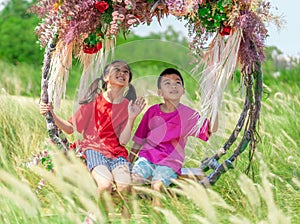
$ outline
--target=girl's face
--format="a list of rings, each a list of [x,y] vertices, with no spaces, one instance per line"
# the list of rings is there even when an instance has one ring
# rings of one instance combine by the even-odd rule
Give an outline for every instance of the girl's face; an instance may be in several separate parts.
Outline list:
[[[162,77],[160,85],[160,89],[158,89],[158,95],[163,97],[164,99],[171,100],[180,100],[181,96],[184,94],[185,90],[183,86],[183,84],[179,76],[175,74],[169,74]]]
[[[128,86],[130,77],[130,71],[127,65],[128,64],[126,64],[122,62],[116,62],[118,63],[114,63],[109,70],[107,75],[104,76],[104,81],[108,83],[107,84],[114,86],[124,87]]]

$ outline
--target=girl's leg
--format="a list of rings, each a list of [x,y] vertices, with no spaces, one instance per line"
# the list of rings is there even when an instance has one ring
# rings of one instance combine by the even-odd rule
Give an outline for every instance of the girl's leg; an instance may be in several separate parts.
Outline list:
[[[130,173],[129,166],[125,164],[122,164],[113,169],[112,172],[113,177],[118,190],[121,193],[125,193],[129,191],[131,182],[131,178]]]
[[[130,216],[130,210],[128,206],[129,206],[128,199],[130,189],[131,181],[130,170],[128,165],[126,164],[121,164],[112,170],[113,178],[114,176],[114,181],[117,187],[117,189],[122,200],[122,216],[125,218],[129,218]]]
[[[101,210],[106,214],[107,214],[114,211],[113,210],[110,203],[111,202],[110,198],[111,192],[112,194],[113,178],[112,174],[109,170],[106,165],[97,165],[91,172],[91,173],[97,184],[100,198],[101,204],[98,204],[101,206]]]
[[[98,165],[93,169],[91,173],[96,182],[98,187],[98,191],[101,197],[102,196],[103,191],[108,191],[106,192],[111,193],[112,189],[113,178],[112,174],[106,166],[102,165]]]

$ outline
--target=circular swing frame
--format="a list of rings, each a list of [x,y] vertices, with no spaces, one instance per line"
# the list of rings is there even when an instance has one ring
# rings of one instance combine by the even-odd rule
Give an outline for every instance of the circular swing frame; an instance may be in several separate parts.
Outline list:
[[[221,175],[230,169],[234,168],[233,163],[240,154],[244,152],[250,143],[251,148],[255,150],[257,139],[256,137],[257,133],[256,128],[260,115],[262,92],[263,76],[260,63],[258,63],[257,70],[245,77],[246,93],[243,109],[235,127],[228,139],[220,149],[211,157],[206,158],[203,160],[198,168],[182,168],[182,177],[189,178],[193,178],[197,177],[203,185],[207,186],[215,184]],[[66,137],[60,129],[55,124],[52,116],[50,112],[48,112],[45,117],[46,119],[47,129],[49,136],[54,143],[56,143],[59,148],[65,152],[69,151],[69,143]],[[45,50],[41,84],[42,86],[41,97],[41,101],[48,104],[48,87],[49,71],[51,60],[51,52],[55,50],[55,44],[51,42]],[[244,127],[244,132],[241,141],[228,158],[221,163],[219,161],[227,152],[237,139]],[[246,168],[249,170],[250,167]],[[209,171],[210,173],[206,175]]]
[[[243,153],[250,144],[250,161],[252,160],[258,139],[257,126],[260,114],[262,94],[263,76],[261,66],[263,60],[262,51],[263,47],[260,41],[258,41],[257,34],[247,31],[247,27],[244,27],[240,24],[239,27],[242,33],[241,45],[247,42],[249,50],[252,54],[251,60],[247,62],[247,59],[242,60],[244,84],[246,87],[246,94],[243,109],[235,127],[228,139],[220,149],[211,157],[202,160],[199,168],[182,168],[182,176],[187,177],[196,176],[200,177],[200,182],[206,186],[215,184],[222,174],[228,170],[233,168],[233,163],[241,153]],[[58,30],[52,31],[52,38],[48,41],[45,49],[41,85],[41,100],[44,104],[49,102],[48,83],[51,73],[52,56],[56,49],[57,42],[60,36],[55,34]],[[49,136],[58,146],[62,151],[67,152],[69,148],[69,143],[62,131],[58,129],[54,122],[52,115],[49,111],[46,115],[46,123]],[[161,15],[158,13],[168,13],[168,11],[163,11],[166,7],[160,9],[158,6],[162,3],[167,4],[165,1],[159,0],[151,3],[151,8],[150,13],[156,16],[160,19]],[[244,15],[252,16],[256,21],[258,17],[250,11],[251,5],[251,0],[249,4],[245,1],[241,1],[233,0],[234,4],[240,5],[243,9]],[[244,131],[240,142],[229,157],[220,163],[220,159],[226,154],[238,137],[243,129]],[[224,21],[212,31],[217,31],[217,35],[230,35],[230,31]],[[264,24],[258,19],[256,27],[262,29],[263,36],[259,39],[265,40],[268,31],[264,30]],[[204,1],[205,7],[209,4],[223,2],[220,0],[215,1]],[[194,1],[183,1],[186,7],[189,5],[186,2],[194,4]],[[198,9],[199,16],[202,12],[198,4],[199,10]],[[199,20],[194,29],[199,28]],[[249,10],[249,15],[244,12]],[[240,19],[236,24],[241,23]],[[190,15],[190,11],[185,13]],[[250,164],[247,169],[249,172]],[[241,51],[239,55],[241,58]]]

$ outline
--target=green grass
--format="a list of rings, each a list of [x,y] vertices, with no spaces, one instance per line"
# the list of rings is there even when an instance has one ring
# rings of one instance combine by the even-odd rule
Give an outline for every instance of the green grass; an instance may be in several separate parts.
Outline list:
[[[264,75],[267,87],[263,90],[269,94],[264,94],[259,125],[259,132],[260,138],[252,164],[254,175],[249,177],[243,174],[248,164],[248,155],[249,147],[235,162],[235,168],[222,175],[216,184],[209,189],[205,189],[195,181],[180,182],[174,187],[170,188],[168,193],[159,194],[162,199],[163,208],[152,208],[151,201],[145,196],[155,194],[149,188],[141,187],[136,188],[136,192],[144,196],[144,198],[133,193],[128,197],[127,204],[130,208],[132,213],[130,223],[276,223],[299,223],[300,180],[299,176],[300,152],[299,120],[300,92],[298,70],[296,68],[288,72],[282,70],[282,76],[276,79],[269,74]],[[8,81],[14,84],[21,83],[13,92],[7,91],[0,95],[0,209],[0,223],[81,223],[88,212],[92,211],[97,219],[96,223],[121,223],[125,221],[120,215],[122,201],[116,194],[112,197],[108,196],[101,202],[98,197],[96,186],[81,160],[70,153],[68,159],[47,141],[47,136],[44,118],[39,114],[38,97],[32,98],[11,95],[21,95],[24,91],[24,80],[34,79],[29,75],[19,79],[17,73],[24,71],[31,74],[40,73],[29,67],[12,67],[0,64]],[[188,143],[186,166],[197,166],[204,156],[210,155],[223,145],[235,125],[244,101],[235,90],[237,87],[233,86],[231,91],[225,94],[224,99],[225,106],[221,109],[221,115],[225,122],[221,123],[222,130],[211,138],[210,142],[205,143],[192,139]],[[28,166],[28,162],[33,161],[33,156],[47,149],[51,156],[54,166],[54,172],[48,171],[40,161],[37,165]],[[158,75],[162,67],[141,62],[143,66],[132,65],[135,73],[150,77],[154,74]],[[66,99],[58,112],[62,117],[67,118],[72,114],[73,102]],[[188,77],[189,95],[193,95],[197,88],[193,83],[193,77]],[[147,83],[148,79],[137,76],[136,84],[143,80]],[[151,74],[144,73],[150,69],[146,66],[151,66]],[[151,102],[154,98],[150,94],[147,99]],[[42,187],[40,183],[42,179],[45,183]],[[72,142],[74,136],[68,136]],[[231,156],[230,152],[223,157]],[[5,84],[8,89],[11,85]]]

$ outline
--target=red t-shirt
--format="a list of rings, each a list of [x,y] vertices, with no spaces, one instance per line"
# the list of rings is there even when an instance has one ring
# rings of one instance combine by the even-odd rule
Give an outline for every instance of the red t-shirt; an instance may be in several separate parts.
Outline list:
[[[129,102],[125,97],[122,102],[118,104],[113,104],[109,102],[100,94],[94,101],[87,104],[81,105],[79,109],[75,113],[69,120],[76,128],[77,131],[82,134],[82,139],[78,143],[80,148],[84,151],[88,149],[92,149],[101,152],[105,157],[109,158],[114,159],[121,156],[127,159],[128,155],[127,149],[119,143],[119,137],[121,133],[126,125],[128,117],[128,104]]]

